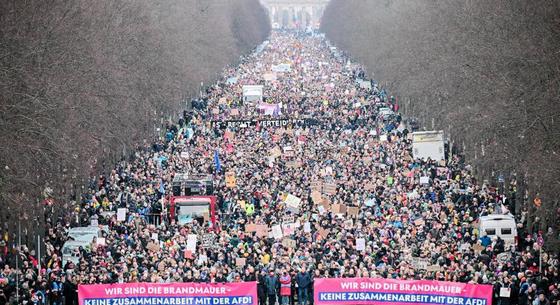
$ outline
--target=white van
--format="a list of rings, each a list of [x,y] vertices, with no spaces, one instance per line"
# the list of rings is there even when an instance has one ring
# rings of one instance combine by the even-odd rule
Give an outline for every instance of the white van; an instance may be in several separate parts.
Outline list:
[[[64,244],[61,251],[62,253],[62,263],[64,267],[68,261],[72,261],[76,266],[78,264],[80,259],[78,249],[81,247],[87,250],[88,252],[90,249],[90,244],[91,242],[76,240],[70,240],[65,243]]]
[[[479,230],[481,235],[485,232],[491,238],[498,236],[505,241],[505,245],[515,245],[517,240],[517,229],[515,220],[513,215],[509,214],[503,215],[495,214],[480,217]]]
[[[76,241],[84,241],[89,243],[96,237],[100,237],[101,231],[99,227],[96,227],[90,226],[88,227],[78,227],[70,228],[68,231],[68,237]]]

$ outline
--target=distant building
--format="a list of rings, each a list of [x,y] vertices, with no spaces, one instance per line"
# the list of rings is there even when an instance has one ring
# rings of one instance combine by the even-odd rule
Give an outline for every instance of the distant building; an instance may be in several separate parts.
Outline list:
[[[320,20],[326,6],[330,0],[260,0],[267,10],[270,18],[272,27],[276,29],[284,28],[285,29],[306,29],[310,28],[314,29],[318,29],[320,25]]]

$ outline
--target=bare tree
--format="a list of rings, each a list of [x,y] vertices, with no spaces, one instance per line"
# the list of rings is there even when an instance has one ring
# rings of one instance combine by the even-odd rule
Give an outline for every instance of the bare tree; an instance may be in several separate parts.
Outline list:
[[[225,65],[232,64],[267,37],[269,30],[265,12],[257,0],[226,1],[214,0],[180,0],[165,1],[137,0],[63,1],[6,0],[0,3],[0,201],[4,207],[0,220],[12,232],[17,218],[41,220],[41,193],[47,187],[52,188],[57,207],[62,208],[90,176],[100,173],[126,150],[132,149],[154,135],[154,128],[163,116],[167,117],[181,109],[184,98],[197,94],[200,81],[210,82]],[[31,233],[40,226],[26,220],[24,226]]]
[[[426,127],[446,130],[455,143],[463,143],[464,153],[475,166],[480,177],[496,183],[498,175],[503,174],[509,182],[516,181],[517,185],[511,185],[517,196],[517,208],[530,210],[529,225],[533,230],[551,228],[558,237],[559,227],[560,156],[560,51],[560,2],[550,0],[476,1],[332,0],[322,19],[322,29],[332,41],[367,66],[371,76],[390,89],[398,98],[407,115],[420,118]],[[531,203],[539,196],[544,204],[539,210]],[[542,221],[535,226],[531,226],[538,215]]]

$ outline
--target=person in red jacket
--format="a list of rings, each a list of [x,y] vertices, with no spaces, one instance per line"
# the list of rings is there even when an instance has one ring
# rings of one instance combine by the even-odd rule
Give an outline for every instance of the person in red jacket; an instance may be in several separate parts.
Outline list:
[[[280,286],[281,304],[284,305],[288,305],[289,303],[290,298],[291,294],[291,277],[287,271],[288,270],[284,270],[279,280],[280,282]]]

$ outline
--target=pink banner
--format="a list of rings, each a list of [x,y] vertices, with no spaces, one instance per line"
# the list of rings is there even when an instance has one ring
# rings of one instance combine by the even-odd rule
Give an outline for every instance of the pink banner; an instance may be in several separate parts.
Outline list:
[[[199,283],[171,283],[167,284],[145,283],[112,284],[90,285],[80,285],[78,289],[80,305],[103,305],[124,304],[131,305],[138,304],[149,305],[172,304],[196,304],[205,305],[226,304],[255,305],[258,303],[256,282],[245,282],[243,283],[209,284]]]
[[[260,103],[257,107],[258,109],[263,110],[265,115],[274,115],[276,111],[276,115],[282,115],[282,111],[281,109],[282,105],[281,103],[275,104]]]
[[[399,280],[376,278],[337,278],[335,279],[315,279],[314,288],[314,295],[315,305],[368,305],[384,303],[388,303],[400,305],[421,304],[481,305],[491,305],[492,295],[492,285],[479,285],[451,282],[420,280]]]

